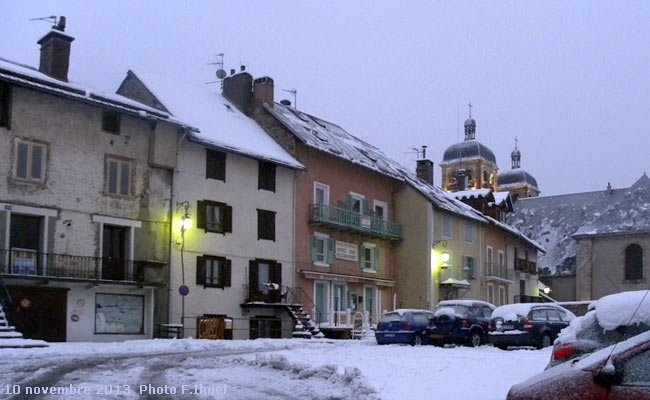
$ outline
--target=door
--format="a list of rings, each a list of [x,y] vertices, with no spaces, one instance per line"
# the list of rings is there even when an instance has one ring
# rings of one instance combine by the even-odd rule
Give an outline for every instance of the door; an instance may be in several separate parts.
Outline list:
[[[104,225],[103,230],[102,263],[102,279],[115,280],[125,280],[126,254],[126,249],[127,227],[118,226]]]
[[[11,214],[10,231],[11,267],[9,273],[34,275],[42,273],[39,260],[41,229],[41,221],[42,217],[18,214]]]
[[[252,260],[249,265],[249,297],[250,301],[260,301],[270,303],[277,303],[281,302],[281,289],[282,283],[281,264],[273,261],[263,260]]]
[[[364,304],[365,310],[368,316],[370,324],[373,324],[377,322],[377,287],[366,286],[364,293]]]
[[[317,323],[320,323],[329,321],[328,315],[328,297],[329,282],[315,282],[315,297],[314,295],[315,303],[315,319]]]
[[[341,284],[333,284],[333,302],[334,322],[337,324],[345,323],[345,316],[346,306],[345,301],[346,297],[345,295],[346,290],[346,286]]]
[[[203,317],[197,317],[197,339],[225,339],[225,317],[207,316],[204,315]]]
[[[16,330],[23,333],[24,338],[44,340],[50,342],[66,342],[67,289],[41,287],[7,286],[15,306],[15,311],[12,316]]]

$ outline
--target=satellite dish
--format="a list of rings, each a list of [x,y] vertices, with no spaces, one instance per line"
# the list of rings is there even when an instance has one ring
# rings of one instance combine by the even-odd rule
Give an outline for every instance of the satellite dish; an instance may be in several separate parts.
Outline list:
[[[227,75],[225,70],[221,69],[219,69],[216,71],[216,75],[218,79],[224,79],[226,76]]]

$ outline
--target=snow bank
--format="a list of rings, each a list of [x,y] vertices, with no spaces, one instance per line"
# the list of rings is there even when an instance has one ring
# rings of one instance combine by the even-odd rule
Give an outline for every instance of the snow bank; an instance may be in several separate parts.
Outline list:
[[[650,324],[650,292],[646,290],[640,291],[625,292],[606,296],[598,300],[595,306],[595,312],[600,325],[606,330],[612,330],[622,325],[630,325],[643,323]]]

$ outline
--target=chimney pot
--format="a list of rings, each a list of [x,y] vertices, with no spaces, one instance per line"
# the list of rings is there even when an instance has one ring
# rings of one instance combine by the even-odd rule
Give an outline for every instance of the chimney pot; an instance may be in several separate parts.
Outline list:
[[[273,104],[274,100],[274,83],[272,78],[268,77],[261,77],[253,80],[253,95],[255,106],[258,106],[264,103]]]
[[[37,43],[41,45],[41,50],[39,71],[56,79],[67,82],[68,78],[71,44],[74,38],[63,33],[65,26],[65,17],[61,17],[58,24],[38,41]]]
[[[243,72],[244,72],[246,68],[245,65],[240,65],[240,71]]]
[[[234,75],[236,70],[235,69],[231,69],[230,72],[231,75]]]

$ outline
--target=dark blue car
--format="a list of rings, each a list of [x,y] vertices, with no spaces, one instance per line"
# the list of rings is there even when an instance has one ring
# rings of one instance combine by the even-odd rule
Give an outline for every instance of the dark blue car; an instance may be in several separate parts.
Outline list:
[[[398,343],[414,345],[419,345],[426,341],[425,332],[430,320],[433,316],[432,312],[427,310],[411,309],[399,309],[388,313],[383,316],[377,326],[375,336],[378,344],[381,345],[385,344]]]

